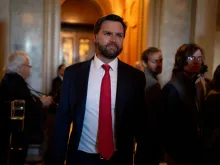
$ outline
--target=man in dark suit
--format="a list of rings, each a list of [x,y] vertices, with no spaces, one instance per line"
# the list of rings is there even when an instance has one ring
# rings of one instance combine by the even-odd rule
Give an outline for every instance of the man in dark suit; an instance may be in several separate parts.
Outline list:
[[[66,67],[65,64],[60,64],[58,67],[57,73],[58,71],[58,75],[57,77],[53,79],[52,84],[52,88],[50,93],[48,94],[52,96],[53,96],[54,102],[58,104],[60,99],[60,92],[63,79],[64,73]]]
[[[56,118],[55,126],[54,149],[53,164],[59,165],[63,165],[65,160],[67,165],[129,165],[133,165],[134,138],[137,142],[136,165],[144,165],[146,160],[146,156],[145,125],[145,109],[144,96],[145,78],[143,72],[140,71],[120,61],[117,56],[121,53],[126,30],[126,25],[121,17],[111,14],[99,19],[96,23],[94,29],[94,40],[96,47],[96,54],[91,60],[73,65],[67,68],[65,72],[61,93],[61,98]],[[69,138],[70,125],[72,121],[73,127]]]
[[[60,99],[60,92],[63,80],[64,73],[66,66],[65,64],[60,64],[58,67],[57,71],[58,75],[57,77],[53,79],[52,84],[52,88],[49,94],[49,95],[53,97],[53,104],[51,104],[48,110],[46,123],[47,129],[47,145],[44,157],[44,164],[46,165],[49,163],[52,156],[51,154],[52,152],[53,141],[54,129],[54,124],[56,116],[56,113]]]

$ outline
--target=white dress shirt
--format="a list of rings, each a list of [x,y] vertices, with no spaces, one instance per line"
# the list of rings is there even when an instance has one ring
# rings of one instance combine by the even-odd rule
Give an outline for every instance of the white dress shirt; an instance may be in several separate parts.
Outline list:
[[[84,119],[82,132],[78,149],[79,150],[89,153],[98,153],[97,138],[98,127],[99,113],[99,109],[100,91],[102,79],[105,73],[105,71],[102,67],[103,63],[96,55],[91,63],[89,77],[88,82],[88,86],[86,102],[86,106]],[[115,112],[114,114],[115,108],[116,93],[117,81],[117,75],[118,59],[116,58],[111,62],[109,63],[110,67],[111,67],[109,73],[110,71],[111,87],[111,103],[112,121],[113,135],[114,133],[114,126]]]

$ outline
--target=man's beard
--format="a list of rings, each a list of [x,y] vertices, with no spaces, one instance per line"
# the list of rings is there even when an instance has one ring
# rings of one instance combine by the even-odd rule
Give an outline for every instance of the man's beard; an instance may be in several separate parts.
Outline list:
[[[102,54],[100,55],[102,55],[106,58],[110,59],[114,59],[115,58],[122,52],[122,48],[121,48],[115,43],[110,43],[106,45],[103,45],[105,46],[98,44],[100,43],[96,43],[98,51]],[[116,48],[116,50],[109,50],[107,49],[111,49],[107,47],[112,45],[114,45]]]

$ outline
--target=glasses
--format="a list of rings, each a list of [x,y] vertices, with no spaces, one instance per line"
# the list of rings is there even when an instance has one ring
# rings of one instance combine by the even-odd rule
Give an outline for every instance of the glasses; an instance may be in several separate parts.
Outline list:
[[[32,68],[32,66],[30,65],[24,64],[22,65],[30,68]]]
[[[194,56],[188,56],[187,59],[191,61],[197,60],[198,61],[203,61],[203,57],[201,56],[196,57]]]

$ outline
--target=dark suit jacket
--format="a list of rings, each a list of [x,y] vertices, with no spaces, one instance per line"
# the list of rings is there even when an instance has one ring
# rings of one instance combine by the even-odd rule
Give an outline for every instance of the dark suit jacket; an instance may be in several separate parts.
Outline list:
[[[52,83],[52,87],[51,91],[49,95],[53,96],[55,98],[53,98],[56,103],[58,103],[60,99],[60,93],[62,82],[61,78],[58,76],[57,77],[53,79]]]
[[[53,99],[54,103],[50,105],[49,109],[48,110],[49,113],[55,114],[57,109],[58,103],[59,105],[60,97],[60,92],[62,84],[62,81],[60,77],[58,75],[57,77],[53,79],[52,84],[52,88],[49,94],[49,95],[53,97]]]
[[[204,127],[203,134],[204,132],[205,155],[205,159],[207,162],[205,163],[213,164],[217,164],[214,162],[219,162],[220,160],[220,156],[219,158],[220,152],[220,122],[219,118],[220,114],[220,92],[219,90],[217,94],[217,91],[212,90],[209,92],[211,92],[207,97],[204,104]]]
[[[196,96],[195,83],[188,78],[182,73],[177,72],[173,76],[170,82],[169,82],[163,87],[162,92],[164,100],[163,109],[164,107],[164,118],[165,124],[164,122],[165,130],[164,135],[166,150],[169,156],[178,164],[182,164],[193,165],[200,164],[198,160],[201,160],[201,148],[199,132],[198,130],[199,126],[199,113],[197,109],[195,97]]]
[[[148,153],[151,155],[149,155],[152,159],[152,164],[159,164],[160,161],[163,161],[164,154],[163,151],[164,150],[162,142],[164,137],[160,135],[163,130],[163,123],[164,125],[163,118],[164,118],[163,114],[161,101],[162,99],[161,88],[159,84],[160,83],[156,83],[147,88],[145,88],[145,95],[147,110],[147,127],[148,133],[147,140],[151,142],[148,147],[151,148],[151,152]],[[148,83],[147,79],[146,81],[146,85]]]
[[[144,96],[145,78],[142,72],[124,63],[119,60],[118,65],[118,72],[115,117],[116,146],[120,159],[118,164],[133,165],[134,137],[138,143],[137,160],[136,158],[137,165],[141,164],[140,160],[144,160],[145,154],[143,154],[146,148],[144,136],[145,126],[144,122],[145,122]],[[81,136],[85,111],[88,81],[91,61],[92,60],[80,63],[71,66],[66,68],[61,93],[61,98],[56,118],[55,126],[54,159],[54,164],[63,165],[66,157],[67,161],[67,165],[74,164],[74,152],[77,151]],[[71,122],[73,122],[73,127],[68,144],[69,131]]]
[[[1,108],[0,123],[0,129],[2,133],[1,137],[2,137],[3,141],[2,139],[0,143],[1,149],[0,156],[4,156],[7,152],[9,145],[10,121],[10,102],[14,100],[19,99],[25,100],[25,111],[24,132],[24,136],[23,141],[20,141],[24,148],[24,153],[23,162],[25,158],[27,153],[28,144],[33,142],[34,143],[35,138],[32,137],[43,137],[43,117],[42,104],[40,100],[32,95],[24,79],[19,75],[15,73],[8,73],[10,74],[5,74],[5,75],[2,80],[0,86],[0,104]],[[2,162],[4,158],[2,158],[0,164],[4,164],[5,163],[1,163]]]

